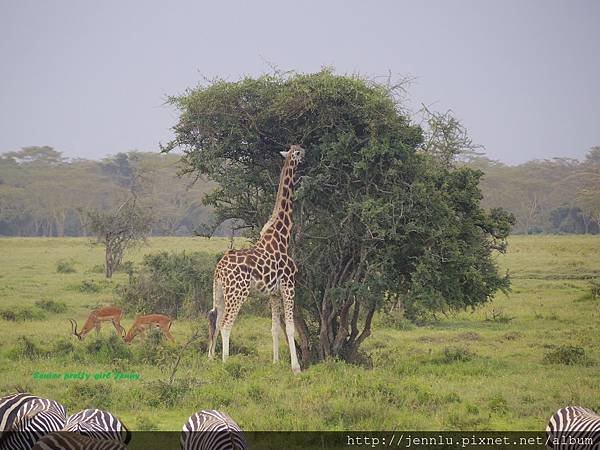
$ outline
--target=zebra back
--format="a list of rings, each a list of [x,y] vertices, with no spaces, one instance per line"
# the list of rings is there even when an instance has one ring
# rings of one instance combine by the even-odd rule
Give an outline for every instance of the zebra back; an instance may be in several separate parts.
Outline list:
[[[60,431],[49,434],[37,441],[32,450],[127,450],[128,447],[123,443],[113,440],[96,439],[76,433]]]
[[[600,416],[590,409],[579,406],[569,406],[560,409],[552,415],[546,428],[548,436],[548,443],[550,448],[571,449],[600,449]]]
[[[234,420],[225,413],[214,410],[203,410],[192,415],[183,426],[180,442],[182,450],[247,450],[247,444],[243,432]]]
[[[116,417],[109,412],[97,409],[85,409],[69,417],[63,431],[80,433],[82,435],[97,439],[107,439],[125,443],[129,442],[131,438],[131,434],[125,425]]]
[[[2,409],[5,414],[2,418],[4,429],[0,439],[0,450],[6,449],[11,450],[16,449],[29,450],[39,438],[51,432],[60,430],[66,424],[66,410],[62,405],[52,400],[25,394],[17,394],[2,398]]]
[[[0,431],[4,431],[10,429],[16,418],[19,411],[23,408],[31,407],[40,400],[46,400],[28,393],[17,393],[0,398]]]

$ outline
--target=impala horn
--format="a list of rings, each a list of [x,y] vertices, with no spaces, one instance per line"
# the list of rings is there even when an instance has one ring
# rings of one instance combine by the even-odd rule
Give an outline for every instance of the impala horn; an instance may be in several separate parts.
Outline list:
[[[83,340],[82,339],[81,335],[77,333],[77,325],[76,321],[72,319],[67,319],[71,322],[72,328],[72,334],[76,336],[79,340]]]

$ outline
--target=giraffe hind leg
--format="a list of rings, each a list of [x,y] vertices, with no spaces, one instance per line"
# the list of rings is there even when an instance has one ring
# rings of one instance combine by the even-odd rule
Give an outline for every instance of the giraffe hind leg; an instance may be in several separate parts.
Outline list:
[[[280,321],[280,313],[281,309],[280,307],[281,301],[280,297],[276,296],[271,296],[270,299],[271,304],[272,320],[272,328],[271,326],[273,345],[273,362],[279,362],[279,343]]]
[[[225,309],[223,315],[218,322],[221,333],[223,354],[222,355],[223,362],[225,362],[229,355],[229,339],[234,322],[243,303],[246,299],[249,293],[249,287],[246,287],[232,295],[226,295],[225,302]]]
[[[209,333],[208,358],[210,359],[214,358],[216,351],[216,342],[218,334],[220,322],[222,318],[225,306],[224,303],[224,296],[221,282],[215,278],[213,285],[213,309],[207,314]]]
[[[283,300],[286,331],[287,338],[289,347],[292,370],[295,374],[301,373],[301,369],[298,361],[294,337],[295,329],[293,312],[294,306],[294,285],[287,283],[282,286],[281,292]]]

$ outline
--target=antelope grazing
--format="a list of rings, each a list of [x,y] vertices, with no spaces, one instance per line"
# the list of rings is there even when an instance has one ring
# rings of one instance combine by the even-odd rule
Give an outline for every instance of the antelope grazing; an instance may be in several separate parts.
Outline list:
[[[137,317],[132,326],[127,333],[123,340],[127,343],[131,343],[132,339],[139,334],[143,335],[147,329],[153,326],[161,330],[167,339],[174,341],[174,338],[170,332],[170,328],[172,324],[172,320],[169,316],[158,314],[151,314]]]
[[[92,311],[83,326],[83,327],[79,333],[77,331],[77,323],[74,319],[69,319],[72,326],[72,334],[76,336],[79,340],[83,340],[91,330],[95,328],[97,334],[99,335],[101,323],[111,321],[120,337],[124,335],[125,329],[121,326],[120,321],[123,317],[123,310],[116,307],[104,307]]]

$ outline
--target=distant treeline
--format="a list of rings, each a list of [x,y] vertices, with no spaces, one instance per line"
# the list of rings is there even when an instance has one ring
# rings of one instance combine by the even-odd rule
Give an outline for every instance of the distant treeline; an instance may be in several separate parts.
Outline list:
[[[21,150],[0,155],[0,235],[11,236],[88,236],[86,225],[87,213],[91,211],[104,211],[117,207],[126,198],[134,193],[153,213],[153,235],[189,235],[206,226],[212,218],[211,210],[201,204],[204,194],[212,189],[210,183],[200,180],[193,184],[193,177],[178,177],[178,156],[136,152],[120,153],[100,161],[78,159],[68,160],[59,152],[50,147],[28,147]]]
[[[484,197],[483,205],[487,207],[503,207],[514,214],[517,221],[512,233],[529,234],[545,233],[594,234],[600,233],[600,147],[593,147],[583,161],[567,158],[554,158],[550,160],[536,160],[513,166],[509,166],[499,162],[480,157],[470,158],[467,164],[483,171],[485,175],[480,186]]]
[[[50,147],[28,147],[0,155],[0,236],[86,236],[86,213],[90,211],[104,211],[115,207],[134,191],[154,213],[153,235],[189,235],[211,233],[214,219],[211,209],[202,204],[203,195],[213,189],[214,184],[187,176],[179,177],[178,155],[136,152],[122,153],[97,161],[80,159],[68,160],[58,151]],[[532,161],[512,167],[483,157],[470,157],[466,163],[485,172],[481,186],[485,207],[502,207],[512,212],[517,220],[513,233],[555,233],[600,234],[600,147],[593,147],[583,161],[564,158]],[[228,233],[222,226],[215,234],[220,235]]]

